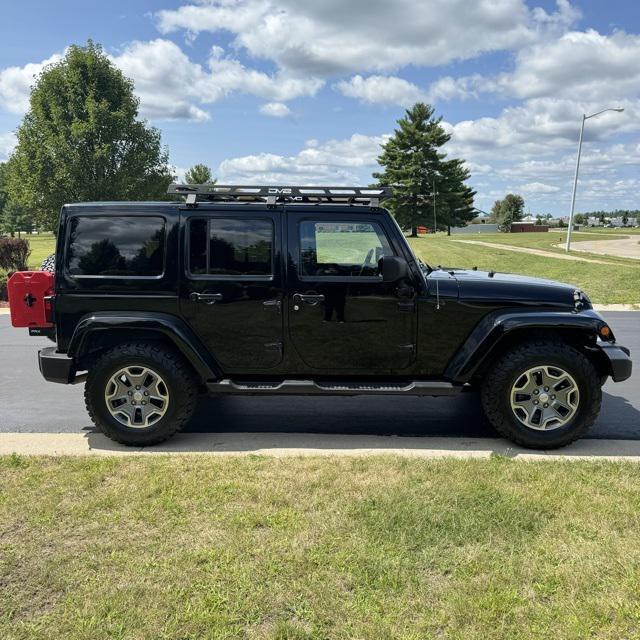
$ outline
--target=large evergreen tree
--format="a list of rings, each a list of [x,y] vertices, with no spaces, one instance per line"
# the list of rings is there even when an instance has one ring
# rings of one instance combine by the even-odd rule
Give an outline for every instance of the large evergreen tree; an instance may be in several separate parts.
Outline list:
[[[18,144],[9,162],[9,195],[14,202],[32,214],[42,227],[54,229],[61,204],[74,201],[131,199],[136,200],[163,197],[171,178],[167,151],[161,147],[160,132],[137,118],[139,102],[133,92],[133,83],[114,66],[99,46],[89,41],[85,47],[71,46],[62,61],[45,69],[37,79],[30,98],[30,108],[17,132]]]
[[[421,225],[434,227],[434,206],[438,229],[464,225],[474,217],[473,200],[475,192],[464,183],[470,176],[461,159],[447,159],[442,148],[451,138],[441,125],[441,117],[436,118],[432,107],[423,103],[418,103],[406,111],[405,116],[397,121],[398,127],[388,142],[383,145],[383,151],[378,160],[383,170],[374,174],[380,185],[393,187],[393,198],[389,201],[389,207],[401,227],[410,229],[413,236],[417,235],[417,227]]]

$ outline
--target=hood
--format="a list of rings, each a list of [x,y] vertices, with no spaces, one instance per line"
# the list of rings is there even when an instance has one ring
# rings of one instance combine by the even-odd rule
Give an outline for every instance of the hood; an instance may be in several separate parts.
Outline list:
[[[461,301],[483,301],[500,303],[507,302],[524,304],[557,306],[574,309],[579,308],[584,309],[592,307],[588,298],[580,289],[572,285],[550,280],[520,275],[464,269],[446,269],[448,273],[455,278],[458,283],[459,297]]]

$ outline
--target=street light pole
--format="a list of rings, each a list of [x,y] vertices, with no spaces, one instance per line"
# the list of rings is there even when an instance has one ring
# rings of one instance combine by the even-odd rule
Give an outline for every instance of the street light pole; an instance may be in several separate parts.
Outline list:
[[[608,111],[623,112],[624,108],[607,108],[590,115],[583,114],[582,119],[580,133],[574,180],[568,229],[566,245],[566,252],[570,251],[571,238],[573,227],[573,222],[577,187],[581,154],[584,130],[586,120],[594,117]]]

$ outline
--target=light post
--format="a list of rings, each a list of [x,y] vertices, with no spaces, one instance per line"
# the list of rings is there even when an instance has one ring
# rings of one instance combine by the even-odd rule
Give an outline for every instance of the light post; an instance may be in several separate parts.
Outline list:
[[[608,108],[589,115],[583,114],[581,125],[576,165],[573,188],[570,214],[566,246],[566,252],[570,251],[571,236],[572,232],[575,204],[577,186],[583,137],[585,121],[608,111],[623,112],[624,108]]]

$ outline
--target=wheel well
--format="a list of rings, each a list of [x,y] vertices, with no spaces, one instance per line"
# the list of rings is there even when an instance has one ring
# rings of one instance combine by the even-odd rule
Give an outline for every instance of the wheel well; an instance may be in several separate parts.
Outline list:
[[[571,329],[529,329],[523,328],[514,330],[506,334],[484,357],[480,365],[474,373],[471,381],[474,385],[480,382],[486,375],[491,365],[513,347],[522,343],[542,339],[560,341],[582,352],[593,364],[599,376],[606,376],[610,374],[607,358],[600,350],[594,348],[596,344],[596,335],[590,331]]]
[[[82,350],[77,358],[78,370],[83,371],[89,370],[100,355],[115,346],[128,342],[146,342],[164,346],[180,355],[192,370],[198,379],[201,379],[195,368],[170,338],[161,332],[129,328],[125,329],[118,329],[91,331],[82,343]]]

